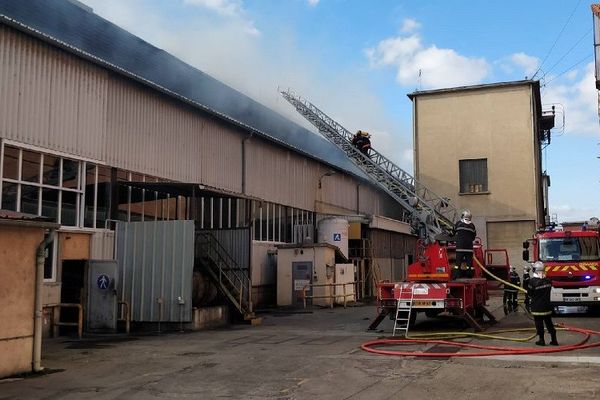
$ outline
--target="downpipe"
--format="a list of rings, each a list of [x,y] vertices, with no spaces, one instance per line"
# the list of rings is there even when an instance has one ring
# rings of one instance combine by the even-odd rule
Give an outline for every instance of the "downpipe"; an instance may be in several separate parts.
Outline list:
[[[35,291],[34,324],[32,368],[34,372],[39,372],[43,370],[41,363],[42,335],[42,320],[43,310],[42,297],[43,287],[44,267],[46,256],[46,246],[55,240],[56,230],[54,229],[50,229],[49,233],[45,238],[38,246],[36,252],[36,275]]]

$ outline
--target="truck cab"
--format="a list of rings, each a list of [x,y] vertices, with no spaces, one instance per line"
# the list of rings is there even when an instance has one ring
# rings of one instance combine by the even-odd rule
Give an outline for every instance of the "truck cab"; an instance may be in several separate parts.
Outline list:
[[[539,261],[544,262],[546,275],[552,282],[551,301],[554,306],[591,306],[600,305],[600,243],[597,229],[573,230],[564,230],[549,228],[539,232],[531,239],[524,243],[523,260],[532,262]],[[529,244],[532,245],[532,257],[530,257]]]

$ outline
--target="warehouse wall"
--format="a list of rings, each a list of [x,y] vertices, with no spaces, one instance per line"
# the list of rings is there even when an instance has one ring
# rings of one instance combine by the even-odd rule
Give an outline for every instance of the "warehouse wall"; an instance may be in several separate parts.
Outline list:
[[[199,183],[241,193],[243,184],[242,141],[250,136],[247,132],[135,82],[97,66],[4,25],[0,25],[0,137],[126,170],[172,180]],[[312,210],[320,203],[351,213],[359,212],[383,214],[393,217],[399,208],[387,195],[341,172],[322,179],[322,188],[318,188],[318,179],[332,168],[295,152],[254,136],[246,142],[246,186],[248,194],[285,205]]]

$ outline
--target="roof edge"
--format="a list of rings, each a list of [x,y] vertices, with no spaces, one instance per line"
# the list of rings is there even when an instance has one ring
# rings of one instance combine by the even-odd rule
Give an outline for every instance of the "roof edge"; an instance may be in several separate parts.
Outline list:
[[[481,90],[491,88],[497,88],[518,86],[531,85],[536,83],[539,85],[539,80],[520,80],[518,81],[509,81],[474,85],[462,86],[429,90],[421,91],[417,91],[407,94],[407,97],[412,100],[418,96],[448,93],[467,91],[476,90]]]

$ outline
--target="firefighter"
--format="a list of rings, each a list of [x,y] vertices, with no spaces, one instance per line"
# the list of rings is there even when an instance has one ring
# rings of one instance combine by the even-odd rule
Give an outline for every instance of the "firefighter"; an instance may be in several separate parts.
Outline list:
[[[550,301],[551,287],[551,281],[545,275],[544,264],[540,261],[536,261],[533,265],[533,275],[529,282],[528,290],[531,300],[531,313],[534,318],[537,334],[539,338],[535,345],[545,346],[544,329],[544,322],[551,337],[550,345],[558,346],[556,334],[556,330],[553,324],[552,317],[552,306]]]
[[[367,156],[369,156],[369,150],[371,147],[370,134],[364,131],[361,130],[357,131],[352,140],[352,144],[362,153]]]
[[[474,225],[471,221],[473,216],[469,210],[465,210],[462,212],[461,219],[454,225],[454,232],[456,244],[456,264],[453,270],[453,279],[473,276],[473,242],[476,236],[476,230]]]
[[[504,290],[503,303],[504,313],[507,314],[516,311],[518,306],[517,296],[518,294],[518,289],[509,285],[505,285]],[[521,280],[517,272],[515,267],[511,265],[508,279],[510,283],[516,286],[520,287],[521,283]]]
[[[526,290],[528,290],[528,288],[530,280],[530,275],[531,267],[528,265],[524,267],[522,283],[522,287]],[[524,301],[526,311],[530,313],[530,299],[528,291],[525,296],[525,303]]]

